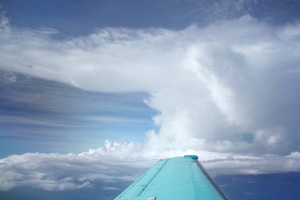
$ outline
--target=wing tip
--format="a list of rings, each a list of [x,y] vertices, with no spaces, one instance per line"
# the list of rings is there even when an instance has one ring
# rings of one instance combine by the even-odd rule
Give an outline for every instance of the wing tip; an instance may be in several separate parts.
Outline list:
[[[198,160],[198,156],[196,155],[184,155],[184,158],[190,158],[194,160]]]

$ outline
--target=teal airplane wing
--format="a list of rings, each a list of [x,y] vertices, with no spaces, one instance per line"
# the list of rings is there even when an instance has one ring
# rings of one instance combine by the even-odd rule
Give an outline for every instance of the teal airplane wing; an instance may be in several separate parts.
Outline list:
[[[160,160],[151,168],[118,196],[114,200],[227,200],[227,198],[213,180],[212,180],[198,160],[198,156],[192,155],[188,155],[186,156]]]

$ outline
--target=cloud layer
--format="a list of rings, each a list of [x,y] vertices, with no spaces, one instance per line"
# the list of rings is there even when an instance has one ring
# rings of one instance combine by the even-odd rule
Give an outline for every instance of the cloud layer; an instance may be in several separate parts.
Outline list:
[[[49,154],[29,153],[21,155],[14,155],[0,160],[0,190],[8,190],[14,187],[18,187],[27,186],[40,188],[46,190],[69,190],[89,187],[93,187],[98,183],[104,183],[113,189],[116,182],[133,181],[139,177],[144,171],[156,162],[154,158],[160,158],[153,155],[134,143],[124,142],[116,142],[106,141],[104,145],[98,149],[92,149],[87,152],[79,154]],[[248,156],[207,152],[197,152],[190,150],[182,153],[195,153],[199,155],[203,164],[209,171],[211,175],[224,174],[254,174],[279,172],[300,171],[300,153],[294,152],[287,156],[266,155],[258,157],[256,156]],[[159,156],[164,157],[170,157],[182,154],[174,151]]]
[[[158,130],[149,130],[143,143],[126,145],[107,154],[124,161],[133,158],[137,160],[179,155],[186,153],[206,154],[207,166],[226,172],[224,165],[232,172],[267,172],[291,170],[300,170],[298,165],[300,148],[299,123],[300,73],[299,69],[300,33],[300,25],[296,23],[283,26],[276,26],[257,21],[250,16],[246,15],[238,19],[214,22],[205,27],[192,26],[180,31],[173,31],[162,29],[133,30],[127,29],[103,29],[87,37],[80,37],[61,41],[52,38],[53,30],[27,30],[11,27],[5,18],[1,21],[0,36],[0,68],[50,80],[60,81],[87,90],[105,92],[125,92],[140,91],[149,93],[151,97],[145,100],[146,104],[161,113],[153,118]],[[22,184],[22,180],[39,180],[47,182],[35,183],[46,189],[60,189],[77,188],[89,186],[92,178],[72,177],[56,177],[48,166],[40,166],[49,162],[59,165],[61,160],[69,159],[91,166],[92,173],[111,164],[109,157],[99,157],[97,162],[93,162],[92,156],[100,154],[95,150],[81,155],[31,154],[9,157],[1,160],[2,174],[2,189],[9,189],[17,184]],[[54,166],[63,171],[69,168],[69,163],[64,166]],[[82,165],[75,170],[89,174]],[[19,169],[14,168],[20,160],[24,161]],[[37,161],[37,166],[27,166],[33,161]],[[111,173],[103,168],[103,176]],[[51,181],[61,183],[56,186],[51,185]],[[138,150],[144,154],[139,156]],[[283,167],[277,163],[285,163]],[[76,165],[71,164],[71,170]],[[98,177],[95,173],[92,177]]]
[[[110,146],[111,145],[107,144],[93,153],[87,152],[80,154],[49,154],[29,153],[21,155],[14,155],[0,160],[0,170],[1,174],[0,185],[0,190],[7,190],[19,186],[28,186],[35,187],[47,190],[64,190],[77,189],[87,187],[93,187],[95,182],[100,182],[111,183],[119,181],[132,181],[137,178],[137,175],[148,165],[141,163],[143,161],[134,161],[139,166],[130,165],[130,160],[119,159],[113,155],[107,155],[107,151]],[[120,151],[121,149],[120,145],[115,144],[114,148],[118,147]]]

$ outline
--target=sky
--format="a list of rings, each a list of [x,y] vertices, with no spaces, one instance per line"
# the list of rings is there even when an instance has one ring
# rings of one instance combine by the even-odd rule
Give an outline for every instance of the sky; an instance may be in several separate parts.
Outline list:
[[[0,196],[13,195],[30,187],[37,195],[47,191],[55,199],[58,192],[75,193],[82,190],[86,191],[97,188],[106,194],[101,199],[111,199],[127,185],[155,163],[157,159],[196,153],[204,165],[213,176],[232,177],[226,180],[233,185],[234,175],[245,177],[254,176],[260,180],[270,180],[257,177],[258,175],[300,172],[300,63],[300,12],[300,2],[295,0],[225,0],[221,1],[195,0],[103,0],[99,1],[91,0],[66,1],[52,0],[0,0],[0,186]]]

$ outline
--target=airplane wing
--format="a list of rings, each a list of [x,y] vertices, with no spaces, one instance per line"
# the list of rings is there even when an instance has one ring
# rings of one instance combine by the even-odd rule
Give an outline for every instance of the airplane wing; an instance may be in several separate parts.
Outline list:
[[[160,160],[151,168],[113,200],[228,200],[224,194],[216,184],[210,177],[204,169],[200,162],[198,160],[198,156],[192,155],[185,155],[187,156]]]

